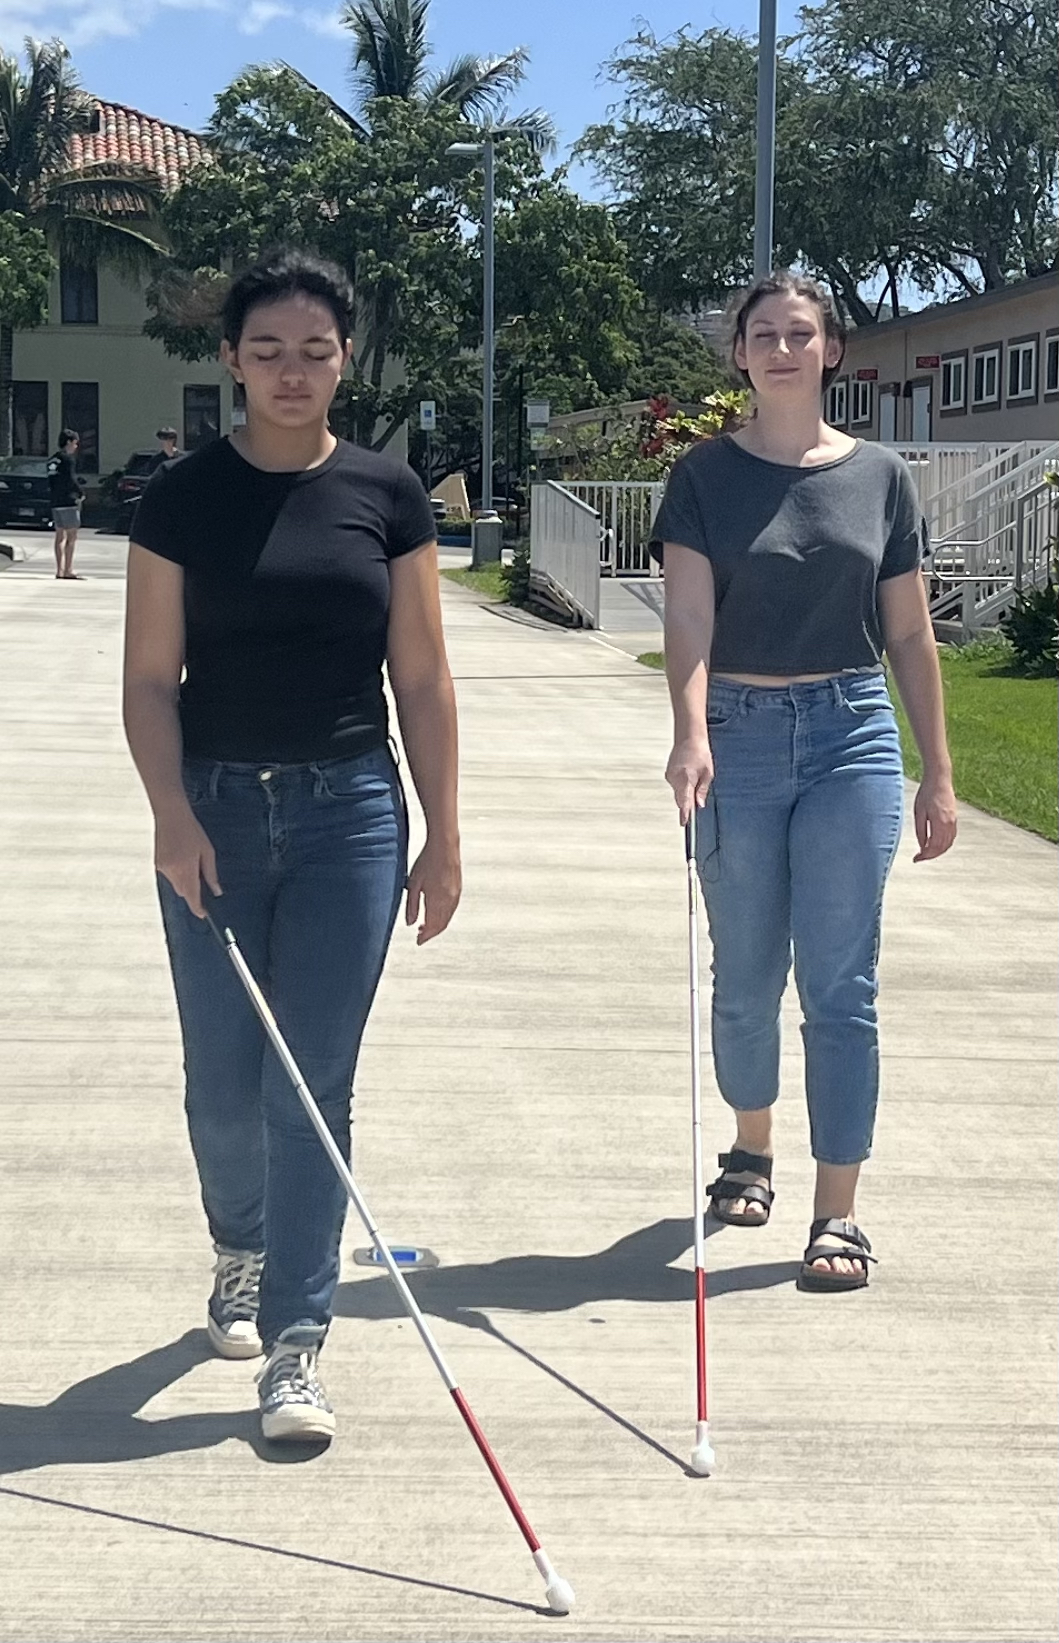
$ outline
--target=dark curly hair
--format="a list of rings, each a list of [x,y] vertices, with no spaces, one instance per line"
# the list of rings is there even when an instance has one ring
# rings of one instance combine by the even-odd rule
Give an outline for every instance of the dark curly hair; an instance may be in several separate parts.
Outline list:
[[[729,309],[730,336],[729,367],[736,380],[747,388],[753,387],[748,374],[735,363],[735,344],[741,340],[745,346],[748,320],[751,312],[765,298],[776,295],[803,296],[819,308],[826,340],[838,340],[841,345],[840,357],[834,366],[824,367],[822,386],[825,390],[839,373],[845,351],[847,328],[830,291],[817,281],[784,269],[762,275],[745,291],[737,295]]]
[[[222,334],[232,348],[238,348],[249,313],[259,305],[279,301],[301,293],[317,299],[331,309],[340,338],[343,342],[353,334],[354,291],[348,277],[337,265],[297,249],[281,247],[268,251],[253,265],[236,277],[227,291],[221,311]]]

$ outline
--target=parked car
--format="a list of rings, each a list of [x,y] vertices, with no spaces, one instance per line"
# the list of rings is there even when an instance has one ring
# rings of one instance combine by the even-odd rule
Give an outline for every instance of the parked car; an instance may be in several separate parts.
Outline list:
[[[159,453],[158,447],[133,452],[118,478],[114,488],[117,504],[115,522],[115,529],[124,534],[128,534],[136,507],[157,464]]]
[[[0,458],[0,525],[20,524],[48,527],[52,524],[48,457],[18,457]]]

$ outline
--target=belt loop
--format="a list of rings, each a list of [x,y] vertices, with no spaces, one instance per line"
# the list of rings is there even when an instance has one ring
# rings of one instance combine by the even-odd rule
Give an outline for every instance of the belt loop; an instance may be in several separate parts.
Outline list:
[[[319,763],[315,761],[310,761],[308,766],[313,778],[313,798],[319,798],[323,796],[324,789],[323,778]]]
[[[212,766],[210,772],[207,789],[209,797],[213,802],[217,799],[220,779],[222,771],[224,767],[221,762],[215,762]]]
[[[738,701],[738,712],[740,716],[747,716],[749,709],[749,699],[751,692],[751,687],[745,686],[741,689]]]
[[[843,694],[839,677],[836,675],[831,678],[830,682],[832,690],[833,703],[835,707],[841,706],[843,702]]]

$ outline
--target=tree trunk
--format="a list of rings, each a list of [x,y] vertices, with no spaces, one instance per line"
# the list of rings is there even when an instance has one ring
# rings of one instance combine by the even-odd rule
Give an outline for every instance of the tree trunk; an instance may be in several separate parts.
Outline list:
[[[10,456],[12,452],[13,353],[14,331],[9,324],[0,322],[0,456]]]

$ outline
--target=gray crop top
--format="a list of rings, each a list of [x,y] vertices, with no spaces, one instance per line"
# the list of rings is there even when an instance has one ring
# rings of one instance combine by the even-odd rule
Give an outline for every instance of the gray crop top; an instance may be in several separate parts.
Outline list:
[[[723,436],[694,445],[674,466],[651,532],[651,553],[660,560],[665,541],[703,553],[712,564],[716,591],[716,618],[710,665],[716,671],[780,676],[871,669],[881,664],[883,645],[876,595],[878,581],[917,570],[929,539],[912,477],[901,456],[883,445],[861,442],[848,455],[816,468],[796,468],[758,458]]]

